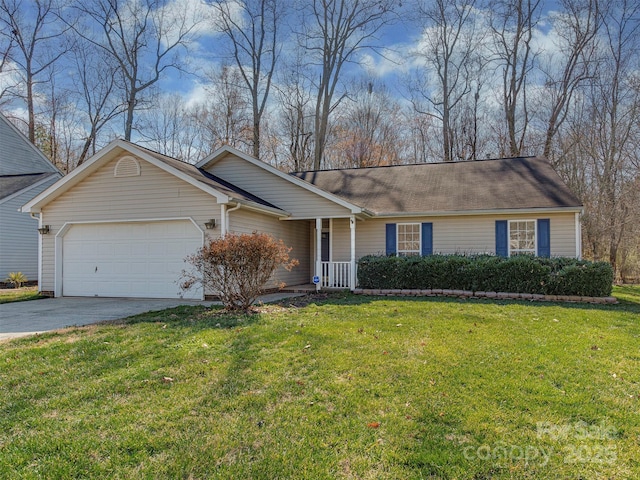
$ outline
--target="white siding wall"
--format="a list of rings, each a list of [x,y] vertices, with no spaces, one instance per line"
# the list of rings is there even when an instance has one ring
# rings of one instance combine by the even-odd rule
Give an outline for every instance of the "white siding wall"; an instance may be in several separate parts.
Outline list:
[[[560,256],[575,257],[576,251],[576,242],[575,213],[526,215],[521,215],[434,217],[401,218],[387,219],[373,219],[356,223],[356,258],[371,254],[385,254],[385,223],[410,223],[433,222],[433,253],[451,254],[456,253],[495,253],[495,220],[502,220],[550,218],[551,231],[551,256]],[[343,237],[345,228],[348,236],[348,223],[346,223],[333,235]]]
[[[30,214],[20,212],[19,209],[30,200],[47,188],[60,177],[56,175],[43,183],[27,190],[20,194],[15,196],[0,204],[0,216],[2,224],[0,228],[0,280],[4,281],[9,272],[22,272],[29,281],[36,281],[38,277],[38,220],[31,218]]]
[[[290,213],[295,217],[301,218],[342,216],[350,214],[349,210],[326,199],[275,175],[270,174],[264,170],[246,161],[230,155],[220,160],[207,170],[212,173],[239,187],[248,191]]]
[[[282,268],[277,271],[274,277],[274,282],[268,287],[273,287],[279,282],[283,282],[288,285],[297,285],[309,283],[312,276],[310,272],[309,229],[309,222],[304,220],[296,221],[281,221],[274,217],[267,216],[241,208],[241,209],[229,213],[230,226],[229,231],[233,233],[251,233],[255,231],[267,233],[284,242],[288,247],[292,247],[290,257],[298,260],[299,264],[289,272]]]
[[[203,231],[204,222],[213,217],[220,226],[220,207],[214,197],[146,162],[141,160],[141,176],[120,178],[114,178],[114,168],[119,158],[115,158],[45,207],[42,212],[43,223],[51,225],[51,233],[43,236],[43,275],[41,291],[54,291],[54,237],[65,222],[90,222],[124,220],[143,220],[184,217],[192,217]],[[220,227],[206,232],[207,235],[220,236]]]

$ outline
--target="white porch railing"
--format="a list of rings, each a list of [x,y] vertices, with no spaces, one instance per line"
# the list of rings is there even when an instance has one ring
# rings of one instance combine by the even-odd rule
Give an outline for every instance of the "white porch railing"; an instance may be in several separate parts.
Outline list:
[[[319,285],[323,288],[343,288],[347,289],[350,288],[350,278],[351,262],[321,262],[322,266],[321,284]]]

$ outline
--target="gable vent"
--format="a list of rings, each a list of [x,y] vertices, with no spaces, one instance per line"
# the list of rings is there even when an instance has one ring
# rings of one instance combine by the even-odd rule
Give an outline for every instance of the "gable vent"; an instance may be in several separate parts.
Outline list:
[[[114,177],[125,177],[140,176],[141,172],[139,162],[134,158],[130,156],[125,156],[118,161],[115,167],[114,172]]]

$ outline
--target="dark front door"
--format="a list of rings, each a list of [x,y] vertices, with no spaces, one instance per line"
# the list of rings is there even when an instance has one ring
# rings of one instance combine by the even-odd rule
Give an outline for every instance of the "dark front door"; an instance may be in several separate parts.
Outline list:
[[[330,232],[322,232],[321,237],[321,259],[324,263],[330,261]]]

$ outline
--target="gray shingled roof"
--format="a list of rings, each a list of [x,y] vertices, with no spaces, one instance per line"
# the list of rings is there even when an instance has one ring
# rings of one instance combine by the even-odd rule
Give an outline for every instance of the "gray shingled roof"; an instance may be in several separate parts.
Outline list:
[[[137,148],[143,150],[155,158],[202,183],[211,187],[220,192],[234,199],[248,201],[271,208],[281,210],[280,208],[240,188],[193,165],[153,151],[141,146],[132,144]]]
[[[377,214],[419,214],[510,209],[561,208],[581,208],[581,203],[545,159],[534,157],[518,157],[504,159],[443,163],[433,163],[352,169],[300,172],[292,174],[344,199]]]
[[[57,174],[53,172],[45,172],[43,173],[13,175],[4,175],[0,176],[0,200],[5,198],[38,182],[43,179]]]

